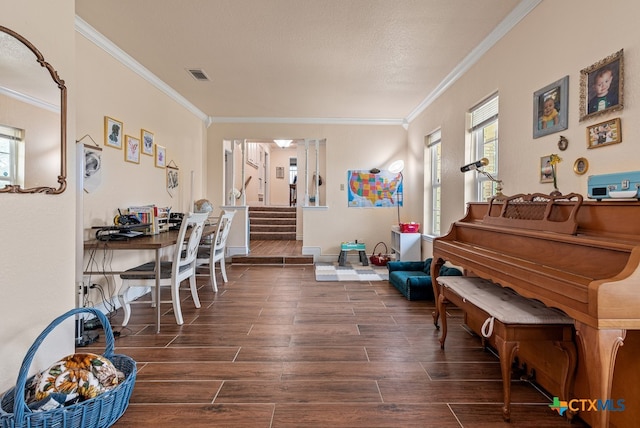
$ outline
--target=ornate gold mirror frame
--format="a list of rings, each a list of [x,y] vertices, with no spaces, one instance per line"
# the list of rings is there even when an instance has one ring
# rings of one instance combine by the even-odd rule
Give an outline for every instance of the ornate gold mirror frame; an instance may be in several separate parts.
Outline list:
[[[35,55],[37,63],[46,69],[57,86],[60,91],[60,171],[57,179],[58,187],[49,187],[45,186],[29,187],[25,185],[25,189],[18,185],[6,185],[0,189],[0,193],[30,193],[61,194],[66,188],[66,123],[67,105],[66,103],[67,91],[64,80],[60,79],[57,72],[49,63],[44,60],[43,56],[35,46],[19,34],[5,27],[0,26],[0,31],[9,35],[15,38],[25,46]]]

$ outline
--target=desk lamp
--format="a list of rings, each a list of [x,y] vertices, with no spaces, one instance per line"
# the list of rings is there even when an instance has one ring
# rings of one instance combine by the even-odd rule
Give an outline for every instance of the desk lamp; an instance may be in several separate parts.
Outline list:
[[[484,175],[491,181],[496,183],[496,198],[500,200],[504,196],[502,192],[503,188],[503,181],[495,178],[488,172],[483,169],[483,167],[489,165],[489,161],[486,157],[479,160],[463,166],[460,168],[461,172],[465,173],[469,171],[474,170]]]
[[[400,180],[403,181],[403,176],[402,172],[404,168],[404,160],[396,160],[390,164],[388,170],[393,174],[400,174]],[[397,192],[396,203],[397,208],[398,224],[401,228],[400,215],[400,202],[399,197]]]

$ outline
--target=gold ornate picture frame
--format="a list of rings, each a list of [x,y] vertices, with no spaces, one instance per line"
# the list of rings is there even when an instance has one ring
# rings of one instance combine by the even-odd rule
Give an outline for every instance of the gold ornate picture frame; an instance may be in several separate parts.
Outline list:
[[[573,170],[578,175],[583,175],[587,172],[589,167],[589,163],[587,159],[583,157],[579,157],[574,163]]]
[[[624,72],[623,49],[580,71],[581,76],[580,85],[580,122],[588,118],[599,116],[606,112],[620,110],[624,107],[623,100]]]

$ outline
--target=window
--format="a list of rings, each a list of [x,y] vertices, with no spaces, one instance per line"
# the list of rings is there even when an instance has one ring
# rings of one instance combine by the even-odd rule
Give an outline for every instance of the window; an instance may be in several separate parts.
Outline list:
[[[431,235],[440,236],[441,204],[441,131],[439,129],[426,137],[426,149],[428,152],[425,157],[426,161],[425,170],[430,170],[430,181],[427,185],[427,188],[430,189],[430,198],[426,212],[429,212],[431,216],[430,221],[424,223],[430,225],[429,229]]]
[[[498,180],[498,95],[495,95],[490,98],[471,110],[471,123],[472,161],[485,158],[490,162],[483,169],[495,179]],[[496,194],[496,183],[483,174],[475,174],[476,186],[476,201],[486,201],[492,196]]]
[[[9,185],[17,185],[24,186],[24,152],[23,131],[18,129],[13,128],[0,125],[0,188]]]

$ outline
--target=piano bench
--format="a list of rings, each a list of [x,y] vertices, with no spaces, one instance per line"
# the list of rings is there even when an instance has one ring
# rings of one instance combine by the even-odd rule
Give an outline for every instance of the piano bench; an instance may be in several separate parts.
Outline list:
[[[577,352],[573,338],[573,319],[559,311],[545,306],[538,301],[523,297],[511,290],[484,279],[472,277],[438,277],[437,281],[441,285],[437,303],[442,319],[441,347],[443,350],[447,333],[446,304],[450,302],[465,312],[467,319],[473,320],[473,324],[482,325],[480,333],[484,345],[486,340],[497,349],[500,361],[503,386],[503,417],[505,421],[510,421],[510,394],[511,368],[522,342],[551,342],[562,350],[565,360],[561,370],[562,376],[560,380],[560,400],[567,401],[576,368]],[[572,416],[567,412],[568,417]]]

